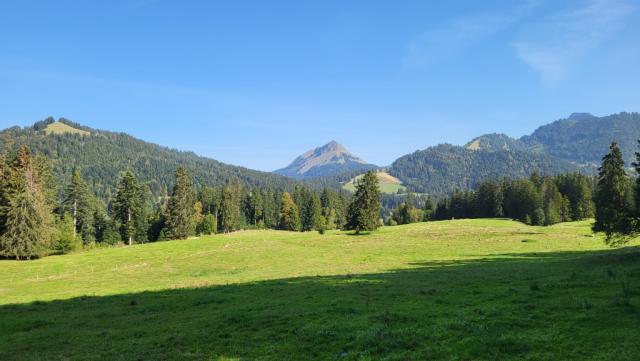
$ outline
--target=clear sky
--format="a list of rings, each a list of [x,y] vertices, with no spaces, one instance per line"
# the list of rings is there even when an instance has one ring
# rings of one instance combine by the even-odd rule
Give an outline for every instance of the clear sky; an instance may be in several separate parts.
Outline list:
[[[28,125],[48,116],[63,117],[97,128],[126,132],[145,140],[209,156],[228,163],[269,171],[286,165],[301,152],[335,139],[369,162],[385,166],[399,156],[443,142],[463,144],[479,134],[497,132],[518,136],[532,132],[536,127],[575,112],[591,112],[599,116],[622,111],[640,111],[640,0],[426,1],[379,0],[203,1],[135,0],[127,1],[1,0],[0,5],[0,127]]]

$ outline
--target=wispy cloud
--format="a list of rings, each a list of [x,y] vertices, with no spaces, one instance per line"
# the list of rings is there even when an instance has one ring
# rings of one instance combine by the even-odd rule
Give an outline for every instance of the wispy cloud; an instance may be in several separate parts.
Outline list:
[[[530,0],[519,6],[504,10],[474,13],[447,21],[437,27],[428,30],[411,39],[407,46],[407,50],[402,62],[405,67],[420,67],[434,64],[442,61],[456,54],[490,36],[510,28],[527,16],[540,4],[540,0]]]
[[[622,29],[632,13],[636,11],[637,7],[627,1],[611,0],[591,0],[586,6],[550,15],[545,19],[532,25],[525,33],[525,38],[514,43],[514,47],[519,57],[542,77],[545,82],[555,83],[565,78],[571,68],[586,55]]]

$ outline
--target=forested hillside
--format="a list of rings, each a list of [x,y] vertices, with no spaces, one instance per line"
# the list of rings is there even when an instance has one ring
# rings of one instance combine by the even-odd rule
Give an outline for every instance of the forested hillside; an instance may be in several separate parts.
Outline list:
[[[485,180],[505,178],[515,179],[526,177],[535,172],[542,174],[556,174],[579,171],[578,166],[569,163],[546,155],[520,151],[502,150],[473,150],[458,146],[444,144],[412,153],[397,159],[391,166],[390,173],[400,179],[411,190],[422,193],[428,193],[437,196],[447,195],[457,190],[473,189],[481,182]]]
[[[612,141],[617,141],[623,154],[626,165],[630,168],[636,149],[637,141],[640,137],[640,113],[622,113],[601,117],[596,117],[592,115],[583,113],[574,113],[569,118],[556,121],[538,128],[532,135],[522,137],[521,141],[530,148],[566,160],[578,163],[584,163],[599,164]]]
[[[119,177],[126,170],[133,170],[141,182],[146,183],[154,196],[163,196],[169,194],[175,169],[181,166],[188,168],[192,174],[196,185],[221,185],[236,181],[249,187],[285,189],[295,182],[275,174],[262,172],[225,164],[212,159],[199,156],[191,152],[185,152],[142,141],[126,134],[93,129],[62,119],[56,124],[51,117],[28,128],[13,127],[0,132],[0,150],[15,149],[24,143],[35,153],[42,153],[53,161],[55,175],[60,186],[68,183],[74,168],[80,170],[83,176],[98,196],[104,199],[110,198]],[[59,130],[68,128],[59,126],[60,122],[74,128],[88,133]]]

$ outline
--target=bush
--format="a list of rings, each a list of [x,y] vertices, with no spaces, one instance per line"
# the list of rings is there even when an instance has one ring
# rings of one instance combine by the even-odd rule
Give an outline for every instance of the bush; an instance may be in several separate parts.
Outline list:
[[[56,220],[56,230],[54,233],[54,239],[52,243],[52,250],[62,253],[68,253],[82,248],[82,241],[79,237],[75,236],[73,219],[70,215],[66,214],[63,217]]]
[[[215,233],[217,226],[217,222],[216,217],[211,214],[206,214],[208,215],[204,216],[202,221],[198,224],[196,228],[196,234],[210,235]]]
[[[122,242],[121,236],[119,232],[112,226],[108,226],[104,231],[102,235],[101,243],[103,243],[109,245],[116,245]]]

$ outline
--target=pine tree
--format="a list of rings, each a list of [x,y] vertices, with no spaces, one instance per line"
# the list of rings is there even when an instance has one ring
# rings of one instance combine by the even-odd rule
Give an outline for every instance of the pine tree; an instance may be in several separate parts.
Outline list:
[[[346,227],[349,230],[354,230],[357,235],[363,231],[372,231],[377,229],[380,223],[380,211],[381,207],[380,200],[380,193],[377,176],[374,171],[369,171],[356,183],[356,190],[352,200],[348,208],[348,219]]]
[[[81,239],[85,245],[92,244],[95,240],[95,226],[94,221],[95,205],[95,201],[89,189],[83,180],[79,172],[75,170],[72,175],[71,181],[65,190],[62,204],[63,212],[71,215],[74,227],[73,237]]]
[[[30,151],[26,146],[21,146],[11,164],[3,166],[3,205],[1,212],[3,223],[2,235],[0,239],[0,254],[11,257],[22,258],[40,257],[47,253],[52,239],[53,228],[52,205],[50,196],[54,191],[48,188],[47,176],[43,173],[46,168],[34,160]]]
[[[595,202],[596,206],[595,221],[592,231],[605,233],[607,244],[613,244],[620,243],[626,241],[626,236],[632,233],[632,229],[630,219],[630,205],[628,200],[629,190],[629,185],[627,175],[624,168],[624,163],[621,152],[616,142],[612,142],[609,153],[604,156],[602,164],[599,169],[598,180],[595,192]]]
[[[283,230],[294,231],[299,231],[301,227],[298,208],[294,201],[292,197],[288,192],[284,192],[282,195],[280,211],[279,229]]]
[[[196,196],[192,178],[188,171],[184,167],[179,167],[175,173],[173,191],[169,200],[167,210],[166,228],[165,232],[169,239],[183,239],[195,234],[196,223],[194,221],[196,212],[194,207],[196,200]]]
[[[322,220],[322,212],[321,203],[320,199],[316,193],[312,191],[308,191],[303,201],[301,215],[301,230],[304,231],[318,230],[323,227]]]
[[[140,228],[144,226],[144,220],[146,217],[142,203],[142,193],[135,176],[131,171],[127,171],[120,180],[117,186],[116,195],[113,206],[113,218],[119,223],[121,238],[126,241],[128,245],[132,244],[134,240],[144,242],[144,239],[136,240],[136,236],[138,236],[142,233]]]
[[[229,184],[224,187],[222,191],[220,206],[220,219],[218,223],[220,230],[224,233],[232,232],[240,229],[242,222],[241,207],[242,187],[238,184]]]

